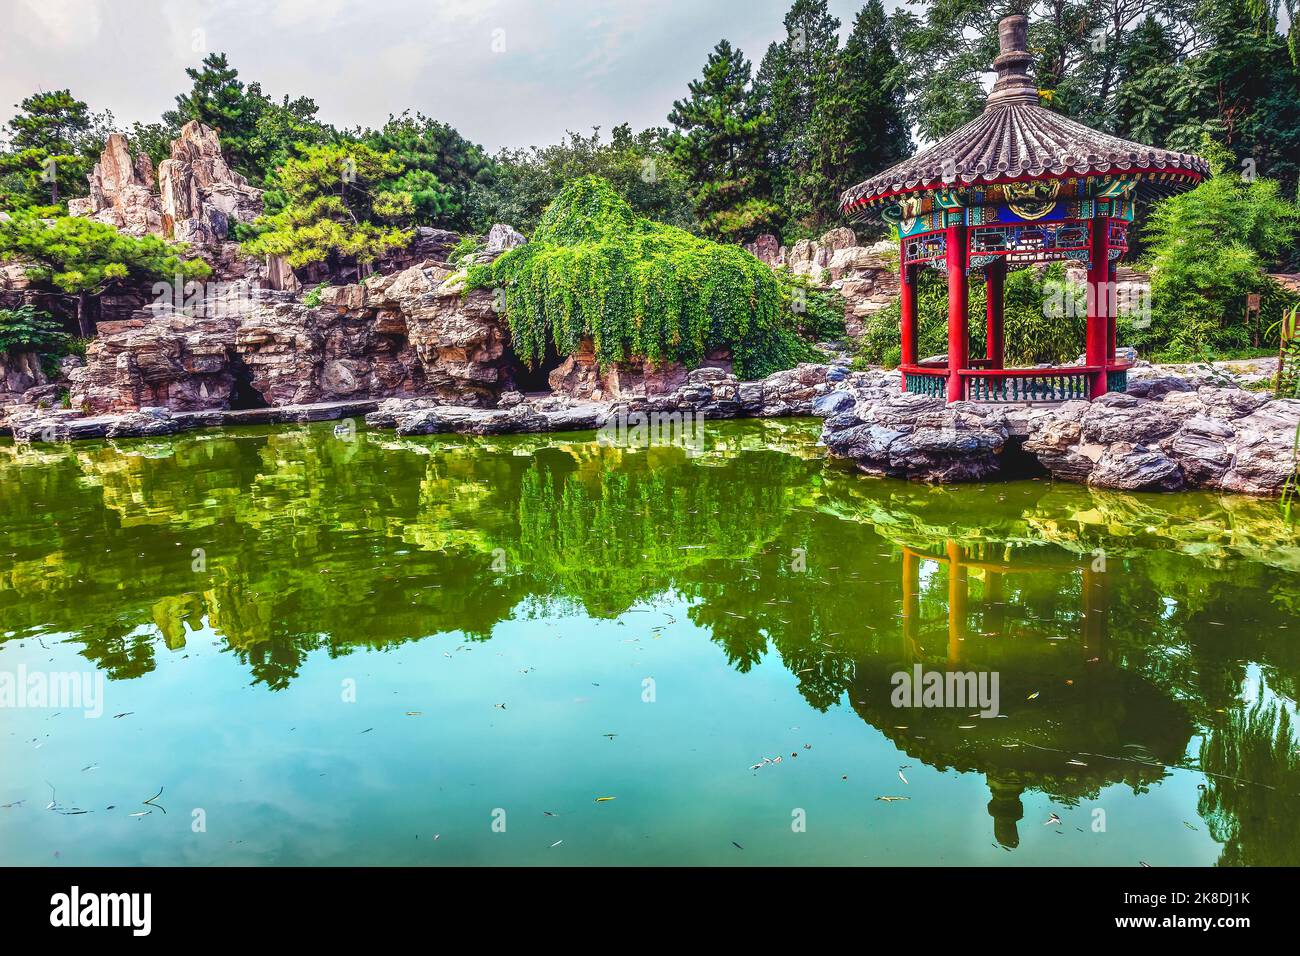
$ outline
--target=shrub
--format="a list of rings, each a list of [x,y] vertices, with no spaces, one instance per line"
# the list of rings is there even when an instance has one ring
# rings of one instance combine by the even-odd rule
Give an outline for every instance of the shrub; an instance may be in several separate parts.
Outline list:
[[[549,341],[560,355],[573,353],[584,336],[590,336],[600,365],[636,358],[698,366],[711,348],[730,348],[738,376],[755,378],[814,358],[816,352],[799,336],[795,313],[789,307],[792,283],[737,246],[717,244],[671,226],[638,217],[607,180],[585,176],[568,184],[546,210],[529,244],[512,249],[492,263],[470,268],[466,288],[500,288],[516,354],[531,367],[543,360]]]
[[[1151,274],[1151,323],[1122,323],[1125,339],[1153,359],[1188,360],[1244,353],[1268,344],[1265,333],[1279,319],[1286,302],[1283,292],[1264,272],[1281,259],[1294,241],[1300,221],[1300,210],[1280,194],[1278,183],[1261,177],[1248,181],[1231,171],[1222,149],[1209,142],[1204,150],[1217,173],[1194,189],[1161,202],[1153,210],[1145,233],[1149,249],[1144,261]],[[1252,324],[1247,323],[1247,296],[1259,293],[1262,308]]]
[[[48,313],[39,311],[28,304],[15,309],[0,309],[0,354],[22,351],[31,351],[43,355],[61,356],[68,351],[70,339]]]

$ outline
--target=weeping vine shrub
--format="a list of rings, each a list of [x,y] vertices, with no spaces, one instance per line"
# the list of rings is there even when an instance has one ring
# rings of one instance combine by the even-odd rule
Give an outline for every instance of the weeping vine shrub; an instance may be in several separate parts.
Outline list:
[[[470,267],[465,287],[499,290],[516,354],[531,368],[543,361],[549,341],[560,355],[576,352],[583,337],[591,337],[600,366],[635,358],[698,367],[711,349],[730,348],[738,377],[754,379],[817,357],[810,344],[799,334],[811,312],[816,333],[824,334],[833,323],[831,296],[820,292],[810,294],[739,247],[711,242],[677,228],[638,217],[607,180],[586,176],[570,182],[547,208],[530,242],[507,252],[492,263]]]

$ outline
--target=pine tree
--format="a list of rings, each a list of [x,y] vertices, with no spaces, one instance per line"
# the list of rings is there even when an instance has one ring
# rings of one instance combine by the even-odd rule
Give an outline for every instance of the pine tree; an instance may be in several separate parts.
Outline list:
[[[811,134],[818,102],[831,91],[836,64],[840,21],[829,14],[826,0],[796,0],[784,19],[786,38],[770,46],[760,66],[754,85],[759,107],[772,118],[768,159],[776,199],[790,220],[791,230],[797,232],[820,220],[821,197],[808,194],[810,184],[818,192],[815,174],[809,182],[819,149]]]
[[[677,130],[669,136],[669,149],[692,183],[691,196],[704,233],[729,241],[747,240],[771,226],[779,210],[767,197],[767,183],[763,173],[763,143],[770,120],[757,109],[750,90],[752,72],[750,62],[725,39],[720,41],[708,58],[702,78],[689,83],[690,98],[676,101],[668,118]]]
[[[910,135],[905,115],[904,93],[900,80],[900,67],[881,0],[868,0],[856,16],[852,33],[829,71],[815,88],[816,95],[807,136],[812,152],[810,167],[799,183],[806,207],[805,225],[817,231],[837,221],[840,194],[852,185],[899,162],[911,153]]]
[[[237,171],[247,176],[257,177],[263,171],[253,169],[250,162],[259,119],[268,106],[269,98],[264,95],[259,84],[254,83],[247,86],[238,79],[238,70],[230,66],[225,53],[213,53],[204,58],[200,68],[187,68],[186,72],[192,81],[191,91],[176,96],[177,109],[164,114],[163,120],[174,129],[178,129],[187,122],[195,120],[217,131],[225,160]]]

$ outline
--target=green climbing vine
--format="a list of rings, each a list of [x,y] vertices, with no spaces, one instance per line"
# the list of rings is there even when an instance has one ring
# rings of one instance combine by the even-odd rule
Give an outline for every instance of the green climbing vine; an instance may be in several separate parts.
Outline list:
[[[708,241],[677,228],[638,217],[607,180],[586,176],[569,183],[548,207],[529,243],[508,251],[494,262],[470,267],[466,287],[498,289],[517,355],[532,367],[545,356],[548,340],[560,355],[575,353],[583,336],[592,338],[597,361],[603,365],[636,358],[658,362],[677,361],[688,367],[698,367],[711,349],[730,348],[737,376],[755,378],[814,359],[816,353],[798,331],[806,324],[808,294],[739,247]],[[825,316],[830,298],[817,292],[816,315]],[[825,334],[826,321],[817,321],[816,333]]]

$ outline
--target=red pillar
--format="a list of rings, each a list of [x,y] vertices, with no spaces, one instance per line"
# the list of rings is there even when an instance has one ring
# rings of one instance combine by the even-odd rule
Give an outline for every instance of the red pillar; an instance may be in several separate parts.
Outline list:
[[[1109,218],[1099,217],[1090,221],[1090,251],[1091,263],[1088,273],[1087,315],[1085,360],[1087,365],[1098,369],[1093,373],[1089,395],[1094,399],[1107,392],[1107,351],[1110,338],[1110,266],[1108,252]]]
[[[964,398],[964,387],[959,371],[966,368],[968,359],[966,248],[966,226],[959,223],[946,226],[946,262],[948,277],[948,367],[947,400],[953,402]]]
[[[1006,260],[999,260],[986,267],[986,356],[992,368],[1004,369],[1004,284],[1006,272]]]
[[[1110,289],[1116,294],[1108,299],[1110,304],[1108,308],[1108,337],[1107,360],[1108,364],[1114,363],[1117,343],[1117,262],[1110,262],[1108,276],[1110,283]]]
[[[900,244],[900,303],[901,365],[915,365],[917,358],[916,291],[917,278],[915,268],[906,264],[906,239]],[[902,389],[906,392],[906,373],[902,379]]]

